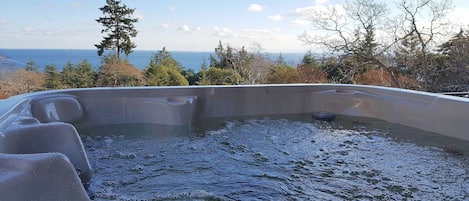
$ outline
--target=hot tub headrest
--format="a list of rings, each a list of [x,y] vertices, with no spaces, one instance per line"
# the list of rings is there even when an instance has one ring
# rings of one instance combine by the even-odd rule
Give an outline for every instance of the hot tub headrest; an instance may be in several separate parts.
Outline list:
[[[32,115],[40,121],[44,123],[49,122],[67,122],[69,123],[79,121],[83,116],[83,110],[81,105],[77,98],[74,96],[62,94],[57,95],[35,98],[31,103],[31,111]]]

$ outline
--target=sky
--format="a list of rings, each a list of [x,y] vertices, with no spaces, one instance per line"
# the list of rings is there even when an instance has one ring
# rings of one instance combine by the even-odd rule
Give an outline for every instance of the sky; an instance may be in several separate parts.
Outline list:
[[[252,48],[260,45],[264,51],[273,52],[304,52],[315,48],[305,44],[297,38],[302,32],[311,30],[311,26],[307,16],[312,9],[333,5],[343,5],[346,0],[214,0],[121,0],[124,4],[131,8],[136,8],[134,15],[140,20],[135,25],[139,35],[133,39],[137,46],[136,50],[158,50],[164,47],[170,51],[213,51],[220,41],[231,46]],[[105,4],[105,0],[34,0],[22,1],[0,0],[0,49],[16,48],[27,49],[95,49],[94,45],[100,42],[104,36],[101,32],[102,26],[94,20],[102,16],[98,8]],[[466,28],[467,24],[464,19],[469,19],[469,0],[452,0],[455,7],[449,16]]]

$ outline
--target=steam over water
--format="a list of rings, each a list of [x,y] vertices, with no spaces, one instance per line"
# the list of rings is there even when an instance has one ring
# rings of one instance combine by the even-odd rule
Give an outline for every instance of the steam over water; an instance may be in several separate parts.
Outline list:
[[[223,125],[204,132],[178,131],[170,135],[161,135],[156,131],[135,136],[132,128],[106,132],[102,129],[91,135],[82,137],[89,158],[95,171],[89,191],[92,199],[97,200],[406,200],[469,200],[469,157],[463,153],[404,140],[391,134],[389,129],[378,130],[348,121],[342,126],[339,122],[299,121],[280,119],[251,119],[227,121]]]

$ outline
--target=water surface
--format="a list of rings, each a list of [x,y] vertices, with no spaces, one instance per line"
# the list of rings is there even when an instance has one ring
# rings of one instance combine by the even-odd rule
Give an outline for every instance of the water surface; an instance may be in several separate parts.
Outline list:
[[[219,121],[211,129],[195,132],[182,129],[159,135],[154,129],[151,133],[134,133],[137,129],[100,129],[88,136],[83,136],[85,147],[95,172],[91,183],[90,194],[93,200],[358,200],[469,200],[469,161],[467,155],[458,151],[448,151],[445,147],[430,146],[433,142],[412,142],[411,138],[420,139],[416,134],[406,133],[415,137],[403,137],[402,133],[395,135],[390,127],[372,128],[373,122],[346,119],[339,119],[335,122],[305,121],[281,119],[260,118],[241,120]]]

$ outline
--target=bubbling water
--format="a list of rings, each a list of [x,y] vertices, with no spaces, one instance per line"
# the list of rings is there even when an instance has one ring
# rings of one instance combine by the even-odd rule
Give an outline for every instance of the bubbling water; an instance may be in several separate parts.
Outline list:
[[[469,161],[467,155],[450,153],[439,147],[420,145],[394,136],[386,130],[369,129],[361,124],[355,124],[349,128],[346,123],[340,125],[340,119],[335,122],[314,122],[279,119],[249,119],[227,121],[217,128],[200,133],[188,131],[172,135],[147,134],[134,137],[120,134],[102,137],[94,135],[83,136],[83,142],[95,172],[89,189],[92,200],[357,200],[403,200],[407,199],[426,200],[467,200],[469,196]]]

